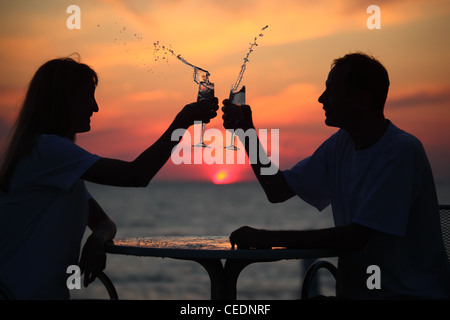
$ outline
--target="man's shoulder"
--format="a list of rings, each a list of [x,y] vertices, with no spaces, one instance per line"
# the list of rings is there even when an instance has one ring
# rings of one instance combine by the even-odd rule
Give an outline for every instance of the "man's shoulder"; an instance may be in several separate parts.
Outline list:
[[[421,141],[417,137],[412,134],[401,129],[394,125],[391,122],[386,133],[386,137],[385,141],[386,141],[387,150],[391,153],[396,153],[394,154],[403,153],[416,153],[418,152],[423,153],[424,149]]]
[[[388,130],[390,131],[390,140],[400,143],[418,145],[422,145],[421,141],[415,136],[413,134],[403,130],[391,123],[389,126]]]

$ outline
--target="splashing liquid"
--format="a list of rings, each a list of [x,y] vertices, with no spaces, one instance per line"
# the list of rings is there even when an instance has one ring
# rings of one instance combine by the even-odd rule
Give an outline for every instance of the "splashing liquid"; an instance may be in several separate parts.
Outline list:
[[[210,83],[209,80],[210,73],[208,71],[198,67],[190,63],[183,58],[182,59],[181,55],[177,55],[176,58],[185,64],[193,68],[194,70],[193,76],[194,80],[197,84],[204,83]]]
[[[246,68],[247,61],[248,63],[250,54],[254,51],[253,47],[258,46],[257,41],[259,37],[263,37],[263,33],[261,32],[258,36],[254,38],[253,43],[250,43],[250,45],[249,50],[247,54],[244,58],[244,62],[241,68],[240,72],[236,81],[232,87],[232,92],[237,92],[240,84],[244,75]],[[262,31],[266,30],[268,27],[268,25],[264,27],[260,30]]]
[[[179,55],[177,55],[176,58],[185,64],[193,68],[193,76],[194,80],[199,86],[197,100],[204,98],[210,98],[214,97],[214,84],[210,82],[209,78],[210,74],[208,71],[198,67],[190,63],[183,58]]]
[[[210,73],[206,70],[196,66],[190,63],[186,60],[179,54],[177,54],[169,47],[162,45],[158,41],[154,43],[154,51],[155,61],[158,61],[160,58],[159,52],[162,51],[163,55],[162,59],[168,61],[167,57],[166,57],[169,52],[173,56],[186,65],[193,68],[193,76],[195,83],[199,84],[201,92],[203,87],[206,92],[213,90],[214,86],[209,79]],[[257,42],[258,38],[263,37],[263,33],[260,31],[259,35],[254,38],[253,43],[250,43],[249,51],[244,58],[244,62],[241,68],[240,72],[236,81],[232,87],[232,92],[236,92],[241,82],[245,72],[247,62],[249,62],[249,58],[250,54],[254,51],[253,47],[258,46]],[[261,29],[262,32],[267,29],[268,25]]]
[[[162,59],[168,61],[167,55],[175,57],[180,61],[189,67],[193,68],[193,78],[195,83],[199,84],[203,84],[208,87],[213,86],[209,79],[210,73],[206,70],[202,68],[196,66],[190,63],[186,60],[179,54],[176,54],[172,48],[164,46],[165,45],[160,45],[159,41],[154,43],[154,51],[155,61],[158,61],[160,58],[160,51],[163,55]]]

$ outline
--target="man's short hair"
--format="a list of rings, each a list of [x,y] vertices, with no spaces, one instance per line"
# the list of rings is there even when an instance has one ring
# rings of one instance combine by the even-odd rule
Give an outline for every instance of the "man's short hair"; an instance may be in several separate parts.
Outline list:
[[[357,93],[366,90],[371,93],[373,97],[374,107],[379,108],[380,111],[383,111],[388,92],[390,82],[387,70],[385,68],[377,59],[364,53],[358,52],[348,54],[333,61],[332,67],[339,66],[347,67],[347,72],[344,77],[345,84],[347,85],[351,93]]]

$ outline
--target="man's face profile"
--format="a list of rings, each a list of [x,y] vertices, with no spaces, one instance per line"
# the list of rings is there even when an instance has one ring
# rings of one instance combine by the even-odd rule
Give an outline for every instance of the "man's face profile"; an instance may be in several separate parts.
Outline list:
[[[329,126],[344,128],[349,124],[350,124],[354,115],[352,111],[352,107],[353,101],[350,97],[344,81],[344,74],[346,71],[343,67],[335,66],[330,71],[326,83],[326,89],[319,98],[319,102],[323,104],[323,108],[325,112],[326,119],[325,120],[325,124]]]

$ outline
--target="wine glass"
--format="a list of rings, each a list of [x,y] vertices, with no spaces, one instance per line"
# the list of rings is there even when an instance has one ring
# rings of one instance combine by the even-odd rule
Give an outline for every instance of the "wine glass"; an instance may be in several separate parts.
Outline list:
[[[237,106],[241,106],[245,104],[245,86],[244,86],[239,90],[233,86],[231,87],[229,99],[231,103]],[[236,151],[240,149],[236,147],[235,142],[235,130],[233,130],[232,133],[231,142],[229,146],[225,147],[227,149]]]
[[[214,84],[208,81],[206,82],[200,82],[197,97],[197,101],[208,98],[213,98],[214,96]],[[193,147],[197,147],[210,148],[204,143],[203,139],[205,128],[205,123],[201,123],[202,126],[200,138],[200,142],[196,144],[193,145]]]

